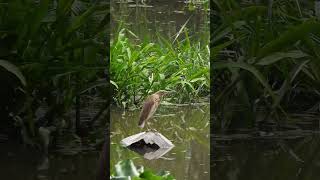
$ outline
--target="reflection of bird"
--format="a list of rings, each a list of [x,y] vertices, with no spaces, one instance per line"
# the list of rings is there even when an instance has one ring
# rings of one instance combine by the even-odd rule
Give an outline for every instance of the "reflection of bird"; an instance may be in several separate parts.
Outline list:
[[[157,109],[160,103],[162,97],[170,92],[167,91],[161,90],[151,95],[145,100],[142,110],[140,114],[140,117],[139,124],[138,124],[140,128],[143,128],[145,124],[153,115]]]

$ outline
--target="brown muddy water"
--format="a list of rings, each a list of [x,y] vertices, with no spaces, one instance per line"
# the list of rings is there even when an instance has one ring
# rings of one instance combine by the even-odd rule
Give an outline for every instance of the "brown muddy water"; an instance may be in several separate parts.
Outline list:
[[[210,177],[210,142],[209,135],[210,131],[209,120],[209,106],[193,106],[183,107],[167,106],[161,105],[157,111],[154,119],[150,120],[152,129],[155,129],[171,141],[176,146],[172,149],[160,159],[148,160],[136,153],[126,148],[120,146],[120,141],[124,138],[138,133],[142,131],[138,126],[139,110],[123,112],[113,109],[111,113],[111,151],[110,155],[111,161],[111,173],[114,169],[114,166],[119,160],[132,159],[136,166],[143,166],[150,169],[156,173],[162,170],[169,171],[172,173],[177,180],[208,180]]]

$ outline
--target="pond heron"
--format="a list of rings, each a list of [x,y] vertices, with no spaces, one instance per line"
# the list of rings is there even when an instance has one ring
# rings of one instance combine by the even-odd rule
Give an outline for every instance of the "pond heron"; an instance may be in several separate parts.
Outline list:
[[[161,101],[162,97],[170,93],[169,91],[161,90],[153,94],[148,97],[147,98],[144,103],[140,115],[140,119],[138,125],[141,128],[143,128],[145,124],[153,115],[157,109]],[[149,128],[148,129],[149,131]]]

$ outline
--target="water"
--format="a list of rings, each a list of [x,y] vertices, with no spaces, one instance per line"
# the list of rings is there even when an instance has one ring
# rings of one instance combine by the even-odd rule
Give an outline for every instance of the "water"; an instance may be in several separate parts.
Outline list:
[[[1,180],[83,180],[92,180],[96,178],[101,150],[101,143],[104,139],[105,126],[101,125],[96,125],[94,131],[88,131],[88,137],[83,137],[81,140],[71,131],[64,129],[62,134],[58,133],[51,137],[53,138],[49,147],[49,155],[45,156],[43,152],[38,148],[25,145],[19,140],[21,135],[14,132],[19,130],[10,130],[0,129],[0,167]],[[88,119],[92,119],[92,115],[96,114],[94,110],[98,108],[91,106],[90,107],[81,109],[81,122],[83,123]],[[3,132],[10,132],[9,135],[5,134],[1,134]]]
[[[157,111],[154,119],[150,119],[151,127],[155,129],[171,141],[176,146],[160,159],[150,160],[145,159],[136,153],[120,146],[119,143],[122,139],[140,132],[142,131],[138,126],[139,110],[123,113],[122,111],[113,109],[111,113],[111,166],[114,166],[118,161],[126,159],[133,159],[135,165],[141,165],[156,172],[163,170],[170,171],[177,180],[204,180],[209,179],[210,175],[210,158],[209,154],[210,150],[209,127],[209,106],[203,106],[197,107],[193,106],[185,107],[177,107],[161,105]],[[115,167],[111,167],[111,171],[113,171]]]
[[[111,13],[112,17],[111,19],[112,29],[111,37],[118,31],[119,27],[128,29],[140,38],[150,38],[147,40],[152,41],[159,34],[169,40],[173,40],[177,34],[184,25],[188,30],[188,36],[196,36],[198,40],[202,39],[206,43],[208,43],[209,37],[209,8],[208,1],[197,1],[202,3],[195,4],[187,3],[182,0],[158,0],[146,1],[145,5],[140,2],[142,1],[129,1],[111,0]],[[180,40],[184,38],[184,33],[182,31]]]
[[[99,159],[99,151],[93,151],[72,156],[61,155],[61,153],[50,153],[48,159],[49,165],[47,170],[40,170],[39,168],[44,161],[44,157],[42,157],[40,152],[33,149],[27,148],[22,145],[6,143],[7,144],[0,144],[0,171],[1,177],[0,179],[7,180],[11,179],[16,180],[84,180],[95,179],[96,175],[97,167]]]
[[[302,131],[288,132],[280,131],[276,137],[252,138],[223,138],[226,140],[219,140],[214,143],[213,167],[214,171],[213,175],[213,179],[226,180],[256,180],[257,178],[261,180],[282,180],[286,179],[295,180],[317,180],[320,176],[320,136],[319,131]]]

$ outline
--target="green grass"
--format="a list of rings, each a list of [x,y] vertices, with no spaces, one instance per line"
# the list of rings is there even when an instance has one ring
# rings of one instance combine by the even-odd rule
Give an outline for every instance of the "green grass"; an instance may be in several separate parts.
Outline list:
[[[183,41],[179,41],[172,42],[159,36],[158,37],[157,43],[153,43],[142,41],[130,31],[126,29],[121,29],[111,44],[111,57],[110,76],[112,81],[114,102],[119,106],[129,107],[135,104],[140,104],[147,95],[158,90],[162,89],[173,90],[175,92],[171,101],[180,103],[187,102],[197,102],[199,98],[209,95],[209,89],[210,85],[209,80],[209,49],[207,44],[203,44],[190,40],[186,32],[186,37]],[[133,35],[138,40],[133,41],[128,38]]]

